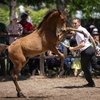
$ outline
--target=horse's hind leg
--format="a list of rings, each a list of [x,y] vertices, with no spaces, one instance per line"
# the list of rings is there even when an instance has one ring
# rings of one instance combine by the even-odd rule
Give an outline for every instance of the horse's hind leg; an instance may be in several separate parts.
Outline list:
[[[18,98],[19,97],[27,97],[25,96],[24,95],[21,90],[19,86],[17,81],[19,73],[25,64],[26,62],[26,60],[21,61],[23,60],[18,60],[17,63],[14,63],[14,69],[13,69],[11,74],[12,76],[12,78],[16,88]],[[14,62],[14,61],[13,60],[13,62]]]

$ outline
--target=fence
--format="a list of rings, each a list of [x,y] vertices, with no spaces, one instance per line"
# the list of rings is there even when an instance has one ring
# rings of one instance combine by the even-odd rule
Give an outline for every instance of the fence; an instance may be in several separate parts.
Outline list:
[[[44,75],[45,73],[45,72],[44,68],[45,70],[44,65],[45,59],[57,57],[55,58],[60,58],[57,56],[45,56],[45,54],[43,52],[38,58],[40,59],[40,75]],[[0,59],[4,59],[6,63],[6,68],[8,71],[9,65],[9,59],[7,55],[3,56],[0,56]],[[18,35],[0,35],[0,39],[1,37],[5,37],[9,39],[9,37],[21,37]],[[64,53],[66,57],[70,57],[75,58],[72,56],[68,55],[70,56],[66,56],[67,54],[66,47],[64,50]],[[97,59],[100,59],[100,57],[97,57]],[[76,59],[76,57],[80,57],[79,56],[75,56]],[[37,58],[37,57],[33,57],[36,58]]]

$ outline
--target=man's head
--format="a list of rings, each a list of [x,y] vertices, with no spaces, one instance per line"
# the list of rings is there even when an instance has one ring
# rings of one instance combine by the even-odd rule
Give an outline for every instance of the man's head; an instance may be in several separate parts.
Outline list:
[[[72,24],[73,28],[77,28],[76,29],[81,25],[81,20],[79,18],[75,18],[72,20]]]
[[[27,20],[26,19],[28,18],[28,14],[26,13],[22,13],[21,15],[21,19]]]

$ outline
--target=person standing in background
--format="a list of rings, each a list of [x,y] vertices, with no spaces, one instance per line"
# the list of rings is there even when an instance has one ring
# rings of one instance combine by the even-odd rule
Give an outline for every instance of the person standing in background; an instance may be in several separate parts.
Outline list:
[[[10,23],[7,27],[8,35],[12,35],[9,37],[9,44],[10,44],[14,41],[20,36],[22,35],[23,29],[22,25],[16,21],[19,20],[15,17],[12,17],[10,21]]]
[[[7,31],[9,36],[9,44],[10,44],[20,37],[21,35],[22,37],[23,28],[21,24],[16,21],[18,20],[16,16],[12,16],[9,24],[7,27]],[[13,67],[13,63],[10,61],[9,60],[10,64],[10,68],[8,68],[8,74],[10,74],[10,72]]]
[[[96,54],[97,58],[97,62],[100,66],[100,36],[97,28],[94,28],[92,34],[93,37],[96,44]]]
[[[23,35],[27,35],[31,33],[35,30],[35,26],[31,24],[31,23],[27,21],[28,17],[28,14],[26,13],[22,13],[21,15],[21,19],[19,23],[23,26],[23,31],[22,35],[25,36]]]

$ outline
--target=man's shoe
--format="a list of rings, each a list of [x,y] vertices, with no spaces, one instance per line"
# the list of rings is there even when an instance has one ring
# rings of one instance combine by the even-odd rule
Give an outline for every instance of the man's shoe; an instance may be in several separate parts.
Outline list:
[[[95,84],[88,84],[90,83],[83,85],[83,87],[95,87]]]

